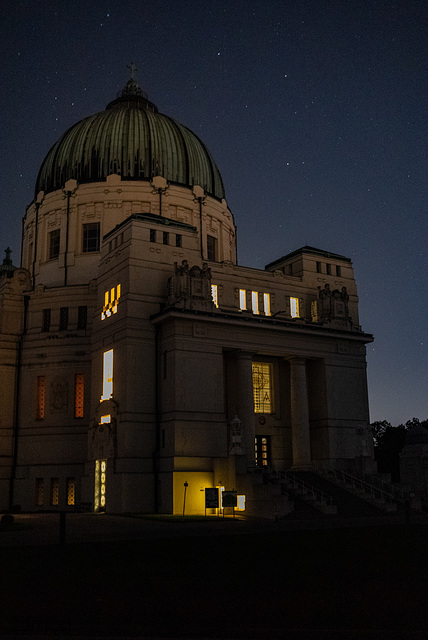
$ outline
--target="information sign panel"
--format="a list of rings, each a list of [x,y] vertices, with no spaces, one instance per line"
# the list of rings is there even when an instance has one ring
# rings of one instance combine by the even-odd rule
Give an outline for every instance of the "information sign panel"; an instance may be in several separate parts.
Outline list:
[[[205,488],[205,508],[218,508],[219,506],[219,501],[218,488]]]
[[[237,505],[237,492],[229,491],[224,491],[222,494],[222,504],[223,508],[236,507]]]

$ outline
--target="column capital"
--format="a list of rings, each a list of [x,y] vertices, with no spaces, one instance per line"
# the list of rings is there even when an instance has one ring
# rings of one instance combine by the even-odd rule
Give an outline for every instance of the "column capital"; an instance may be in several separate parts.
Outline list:
[[[305,356],[301,356],[295,355],[297,356],[290,356],[286,358],[290,363],[291,364],[302,365],[306,364],[307,358],[303,357]]]
[[[236,353],[238,358],[242,360],[252,360],[255,354],[252,352],[242,350],[238,350]]]

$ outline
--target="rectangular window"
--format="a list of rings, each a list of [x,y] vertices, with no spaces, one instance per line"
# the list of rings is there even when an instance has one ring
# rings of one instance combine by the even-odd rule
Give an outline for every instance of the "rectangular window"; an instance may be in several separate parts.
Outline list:
[[[263,294],[264,313],[266,316],[270,316],[271,315],[270,298],[270,294],[266,293]]]
[[[107,400],[111,398],[113,394],[113,349],[110,350],[103,353],[103,392],[101,400]]]
[[[60,310],[60,316],[59,331],[63,331],[67,330],[68,326],[68,320],[69,308],[67,307],[61,307]]]
[[[82,250],[84,253],[88,252],[92,252],[99,251],[100,247],[100,225],[99,221],[94,223],[88,223],[83,225],[83,245]]]
[[[216,308],[218,308],[218,287],[216,284],[212,284],[211,287],[212,299]]]
[[[252,312],[255,314],[259,314],[259,307],[258,292],[254,291],[252,291]]]
[[[327,275],[331,275],[331,264],[327,263],[326,266],[326,271]]]
[[[338,265],[336,265],[336,275],[337,277],[341,277],[341,267]]]
[[[299,318],[300,317],[299,310],[299,299],[295,297],[290,297],[290,311],[291,317],[295,318]]]
[[[107,464],[107,460],[95,460],[95,480],[94,503],[94,511],[105,511],[106,507],[106,480]]]
[[[51,309],[43,309],[42,330],[43,332],[47,332],[50,330],[51,316]]]
[[[242,289],[240,289],[239,292],[239,298],[240,310],[242,311],[247,309],[246,298],[246,290]]]
[[[176,247],[182,247],[182,235],[178,234],[176,234]]]
[[[49,259],[54,259],[58,258],[60,250],[60,229],[57,229],[49,233]]]
[[[321,262],[318,262],[317,260],[316,265],[316,271],[317,273],[321,273],[322,270],[321,266]]]
[[[155,243],[156,241],[156,230],[154,229],[150,229],[150,241],[151,243]]]
[[[207,259],[210,261],[216,261],[217,259],[217,240],[214,236],[207,235]]]
[[[84,306],[79,306],[78,309],[78,316],[77,329],[85,329],[87,324],[87,307],[86,305]]]
[[[36,478],[35,483],[35,502],[36,506],[41,507],[44,505],[44,482],[43,478]]]
[[[316,300],[311,302],[311,318],[312,322],[317,322],[319,321],[318,308],[318,301]]]
[[[84,384],[85,378],[84,374],[75,374],[74,397],[74,418],[84,418]]]
[[[67,502],[67,506],[74,506],[75,504],[75,479],[73,478],[67,478],[66,481]]]
[[[103,320],[107,317],[109,317],[113,314],[117,313],[117,308],[121,293],[121,285],[119,284],[115,287],[110,290],[105,292],[104,297],[104,304],[103,309],[101,313],[101,319]]]
[[[38,376],[37,381],[37,403],[36,416],[39,421],[45,418],[46,400],[46,380],[45,376]]]
[[[50,501],[52,506],[58,506],[59,504],[59,478],[51,478],[50,491]]]
[[[252,364],[253,382],[254,408],[255,413],[261,413],[268,414],[273,412],[272,389],[272,364],[268,363],[255,362]]]
[[[163,232],[163,243],[164,245],[168,245],[169,243],[169,233],[167,232]]]

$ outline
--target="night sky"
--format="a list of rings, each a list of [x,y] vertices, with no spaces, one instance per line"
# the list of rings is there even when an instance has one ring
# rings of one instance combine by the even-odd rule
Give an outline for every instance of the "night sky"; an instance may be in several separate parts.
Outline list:
[[[360,300],[360,321],[365,331],[374,334],[376,343],[368,346],[368,374],[371,421],[385,419],[396,425],[413,417],[428,418],[427,173],[427,3],[423,0],[384,1],[212,0],[123,0],[119,1],[13,0],[0,8],[1,96],[0,250],[10,246],[14,263],[19,265],[21,222],[26,206],[32,201],[38,169],[49,148],[67,128],[87,116],[104,109],[130,77],[126,65],[133,61],[138,67],[137,80],[160,110],[193,130],[209,147],[222,173],[228,202],[238,227],[238,263],[258,268],[306,244],[349,257],[353,260]]]

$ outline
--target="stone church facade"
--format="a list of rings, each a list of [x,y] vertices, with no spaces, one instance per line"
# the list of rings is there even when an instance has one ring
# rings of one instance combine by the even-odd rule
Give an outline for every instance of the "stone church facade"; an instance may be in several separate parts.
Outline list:
[[[181,513],[185,496],[187,513],[205,513],[205,488],[223,487],[245,496],[247,514],[258,515],[287,510],[282,498],[260,479],[290,470],[318,468],[348,462],[367,472],[373,468],[373,453],[368,411],[365,345],[373,340],[359,325],[357,291],[350,259],[306,246],[272,262],[262,270],[237,265],[235,221],[226,201],[221,175],[207,148],[189,129],[160,113],[132,78],[107,109],[76,124],[63,135],[46,156],[38,175],[34,200],[24,216],[21,266],[15,269],[8,255],[0,269],[0,386],[2,393],[0,424],[0,511],[18,505],[24,510],[83,508],[97,511]]]

